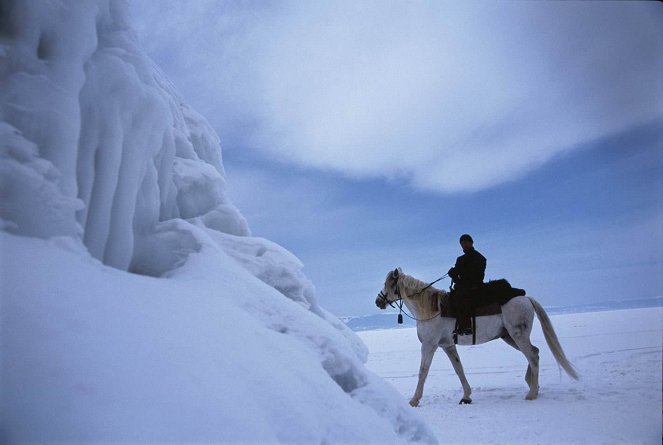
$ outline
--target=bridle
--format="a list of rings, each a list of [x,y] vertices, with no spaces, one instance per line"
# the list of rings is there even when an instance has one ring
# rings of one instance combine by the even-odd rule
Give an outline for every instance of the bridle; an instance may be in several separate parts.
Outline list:
[[[381,290],[378,295],[378,296],[384,304],[385,308],[387,304],[393,308],[395,308],[394,303],[399,304],[398,302],[402,302],[402,298],[400,294],[400,290],[396,282],[396,288],[395,292],[398,297],[395,301],[390,301],[385,293]]]
[[[424,319],[419,319],[407,313],[403,308],[404,302],[400,292],[400,288],[398,285],[399,276],[394,284],[395,289],[395,293],[398,298],[393,301],[389,301],[387,296],[383,291],[384,289],[379,292],[378,297],[383,302],[385,307],[387,303],[393,308],[395,308],[394,303],[398,306],[399,310],[398,319],[398,324],[402,324],[403,320],[402,314],[404,313],[410,319],[417,321],[428,321],[440,316],[444,308],[442,306],[439,311],[432,317]],[[445,275],[429,283],[419,291],[411,295],[409,298],[412,298],[422,293],[436,283],[449,276],[446,273]]]

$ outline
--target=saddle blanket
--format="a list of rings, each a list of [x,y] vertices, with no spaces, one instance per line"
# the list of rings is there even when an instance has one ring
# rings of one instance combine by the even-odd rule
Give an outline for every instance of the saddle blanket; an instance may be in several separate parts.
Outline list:
[[[504,279],[494,280],[484,284],[476,293],[472,298],[474,312],[468,315],[476,317],[501,314],[502,313],[501,306],[505,304],[514,297],[527,295],[524,289],[514,288]],[[458,318],[453,308],[454,304],[449,300],[446,305],[442,308],[441,315],[443,317]],[[455,297],[452,292],[450,299]],[[435,306],[432,310],[438,310]],[[439,303],[433,302],[434,306]]]
[[[477,317],[501,314],[502,312],[500,304],[495,302],[488,304],[479,306],[474,308],[474,313],[470,315]],[[456,313],[452,310],[451,304],[447,304],[442,310],[441,315],[443,317],[453,318],[457,318]]]

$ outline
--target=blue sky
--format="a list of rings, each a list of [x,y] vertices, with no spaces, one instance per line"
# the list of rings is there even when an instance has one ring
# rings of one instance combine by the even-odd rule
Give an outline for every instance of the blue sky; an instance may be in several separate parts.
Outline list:
[[[320,303],[337,315],[371,314],[378,310],[372,305],[387,272],[395,267],[429,282],[444,274],[460,253],[458,235],[469,232],[488,261],[487,278],[506,278],[549,306],[663,296],[662,222],[663,162],[663,8],[658,3],[374,2],[240,2],[199,0],[192,2],[140,1],[133,8],[140,41],[188,102],[209,120],[221,137],[230,196],[248,220],[254,235],[274,240],[299,256],[317,289]]]

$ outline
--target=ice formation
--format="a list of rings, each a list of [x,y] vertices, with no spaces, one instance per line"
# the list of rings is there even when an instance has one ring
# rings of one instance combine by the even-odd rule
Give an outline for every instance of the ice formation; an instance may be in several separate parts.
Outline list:
[[[162,73],[139,48],[123,1],[8,0],[0,4],[0,220],[2,243],[2,377],[0,441],[147,441],[162,440],[317,443],[435,441],[428,429],[391,388],[364,368],[367,351],[360,339],[316,303],[314,287],[302,272],[302,264],[289,252],[268,240],[252,237],[244,218],[228,199],[219,138],[205,119],[187,106]],[[231,321],[224,320],[224,309],[233,315]]]
[[[175,218],[200,218],[214,229],[238,235],[249,235],[246,222],[226,198],[224,172],[217,135],[204,118],[186,106],[175,90],[148,58],[142,54],[130,29],[123,2],[89,2],[75,4],[54,2],[9,2],[3,27],[2,116],[3,148],[3,156],[8,163],[23,167],[4,177],[2,218],[12,223],[9,230],[22,235],[49,236],[82,233],[84,242],[93,256],[114,267],[159,275],[167,270],[157,270],[141,261],[146,255],[140,250],[153,244],[149,239],[160,235],[156,229],[159,222]],[[40,214],[33,214],[30,202],[43,204]]]

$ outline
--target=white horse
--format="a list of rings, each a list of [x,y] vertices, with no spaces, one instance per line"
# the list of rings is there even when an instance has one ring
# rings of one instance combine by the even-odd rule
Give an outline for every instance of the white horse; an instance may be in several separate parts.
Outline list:
[[[376,298],[376,305],[381,309],[385,309],[386,305],[401,300],[413,315],[416,320],[417,334],[421,344],[421,362],[417,387],[409,404],[415,408],[422,398],[424,385],[437,347],[442,347],[448,356],[454,369],[460,380],[464,393],[460,403],[471,403],[471,388],[466,378],[454,340],[455,319],[439,316],[449,302],[449,294],[403,273],[400,269],[396,269],[387,275],[383,289]],[[578,379],[577,373],[565,355],[548,316],[542,306],[532,297],[522,296],[513,298],[501,307],[502,314],[477,317],[476,345],[500,338],[510,345],[524,354],[529,363],[525,378],[530,390],[524,399],[533,400],[538,396],[539,386],[538,380],[539,370],[539,349],[531,344],[529,337],[533,326],[534,312],[539,318],[546,341],[559,365],[574,379]],[[471,343],[471,336],[458,336],[459,343]]]

